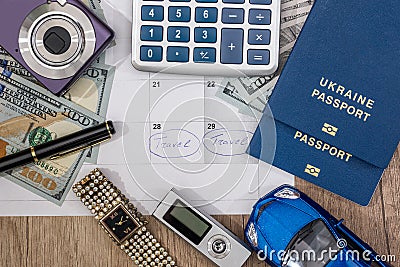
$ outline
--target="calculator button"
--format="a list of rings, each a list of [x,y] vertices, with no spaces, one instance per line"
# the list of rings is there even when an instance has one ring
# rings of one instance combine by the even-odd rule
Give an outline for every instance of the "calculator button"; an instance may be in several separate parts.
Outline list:
[[[164,10],[163,6],[151,6],[143,5],[141,11],[141,17],[143,21],[162,21],[164,18]]]
[[[198,43],[215,43],[217,39],[217,30],[216,28],[204,27],[198,27],[196,28],[195,29],[195,42]]]
[[[270,5],[272,2],[272,0],[250,0],[250,4],[257,4],[266,5]]]
[[[266,45],[270,44],[270,40],[271,34],[270,30],[256,29],[250,29],[249,31],[248,42],[249,44],[254,45]]]
[[[141,33],[140,37],[142,41],[162,41],[163,37],[163,28],[160,26],[142,26],[141,29]]]
[[[222,11],[222,22],[228,24],[242,24],[244,21],[244,9],[234,8],[223,8]]]
[[[203,3],[216,3],[219,1],[217,0],[196,0],[196,2]]]
[[[168,20],[172,22],[189,22],[190,20],[190,7],[185,7],[175,6],[173,7],[169,7],[168,10]]]
[[[268,65],[270,61],[270,51],[268,50],[261,50],[251,49],[249,50],[248,51],[248,64],[251,65]]]
[[[214,48],[194,48],[193,57],[194,62],[199,63],[215,63],[216,61],[216,49]]]
[[[167,32],[167,40],[171,42],[189,42],[190,36],[190,31],[189,27],[168,27]]]
[[[223,0],[223,3],[227,3],[238,4],[242,4],[246,1],[242,0]]]
[[[197,7],[195,10],[195,21],[201,23],[213,23],[217,22],[218,15],[218,11],[217,8],[209,7],[211,8],[205,7]]]
[[[147,61],[158,62],[162,61],[162,47],[160,46],[141,46],[140,49],[140,57],[141,61]]]
[[[172,47],[167,47],[167,61],[170,62],[188,62],[189,60],[189,48],[187,47],[174,47],[170,46]]]
[[[250,9],[249,12],[249,23],[255,25],[267,25],[271,24],[271,10],[263,9]]]
[[[221,63],[226,64],[242,64],[243,60],[243,29],[222,29],[221,34]]]

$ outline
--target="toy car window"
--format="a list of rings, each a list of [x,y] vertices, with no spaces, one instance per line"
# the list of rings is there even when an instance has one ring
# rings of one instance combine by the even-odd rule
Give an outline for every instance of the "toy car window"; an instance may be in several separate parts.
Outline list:
[[[329,262],[330,256],[328,252],[334,250],[338,251],[337,242],[335,238],[322,220],[315,220],[307,225],[293,238],[285,252],[285,256],[281,266],[290,267],[319,267],[326,266]]]

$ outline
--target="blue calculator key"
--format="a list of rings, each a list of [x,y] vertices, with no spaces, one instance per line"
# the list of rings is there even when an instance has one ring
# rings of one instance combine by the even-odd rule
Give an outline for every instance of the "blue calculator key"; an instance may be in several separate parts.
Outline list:
[[[167,47],[167,61],[170,62],[188,62],[189,60],[189,48],[187,47],[177,47],[169,46],[171,47]]]
[[[158,62],[162,61],[162,54],[163,54],[161,46],[141,46],[140,49],[140,57],[141,61],[147,61]]]
[[[227,3],[238,4],[242,4],[246,1],[242,0],[223,0],[223,3]]]
[[[228,24],[242,24],[244,21],[244,9],[236,8],[223,8],[222,11],[222,22]]]
[[[255,4],[266,5],[270,5],[272,2],[272,0],[250,0],[250,4]]]
[[[216,3],[219,1],[217,0],[196,0],[196,2],[203,3]]]
[[[178,6],[172,6],[168,8],[168,20],[171,22],[189,22],[190,20],[190,7]]]
[[[196,27],[195,30],[195,42],[198,43],[216,43],[217,37],[217,30],[216,28],[206,27]]]
[[[217,22],[218,16],[218,12],[217,8],[211,7],[197,7],[195,10],[195,21],[201,23],[213,23]]]
[[[252,45],[266,45],[270,44],[270,40],[271,34],[270,30],[266,29],[250,29],[249,32],[248,39],[248,43]]]
[[[167,28],[167,40],[171,42],[189,42],[190,38],[190,28],[188,27],[184,27],[172,26]]]
[[[164,17],[164,10],[163,6],[157,6],[144,5],[141,9],[141,19],[144,21],[163,21]]]
[[[226,64],[242,64],[243,60],[243,36],[244,34],[243,29],[222,29],[221,34],[221,48],[220,46],[221,54],[221,63]]]
[[[250,9],[249,12],[249,23],[255,25],[267,25],[271,24],[271,10],[265,9]]]
[[[215,63],[216,61],[216,49],[214,48],[194,48],[193,57],[194,62],[199,63]]]
[[[142,26],[141,28],[140,39],[143,41],[162,41],[163,39],[163,27],[159,26]]]
[[[268,50],[261,50],[251,49],[249,50],[248,51],[248,64],[251,65],[268,65],[270,61],[270,51]]]

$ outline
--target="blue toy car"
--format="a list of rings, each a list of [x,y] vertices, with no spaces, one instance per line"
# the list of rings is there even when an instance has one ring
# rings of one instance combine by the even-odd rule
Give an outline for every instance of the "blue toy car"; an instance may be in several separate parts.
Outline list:
[[[343,225],[343,220],[339,221],[306,195],[292,186],[284,185],[271,192],[262,198],[254,205],[253,210],[245,230],[245,237],[257,253],[259,258],[272,266],[305,267],[339,266],[344,267],[350,266],[359,267],[379,267],[391,265],[380,260],[378,255],[370,247]]]

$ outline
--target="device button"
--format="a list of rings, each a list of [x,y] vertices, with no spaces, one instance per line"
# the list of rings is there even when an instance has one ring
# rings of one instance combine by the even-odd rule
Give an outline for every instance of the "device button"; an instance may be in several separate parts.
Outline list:
[[[244,11],[243,9],[235,8],[223,8],[222,11],[222,22],[228,24],[242,24],[244,21]]]
[[[242,0],[223,0],[223,3],[227,3],[238,4],[242,4],[246,1]]]
[[[271,24],[271,10],[265,9],[250,9],[249,12],[249,23],[255,25],[267,25]]]
[[[164,18],[164,10],[163,6],[151,6],[143,5],[141,11],[141,17],[143,21],[162,21]]]
[[[270,51],[268,50],[261,50],[251,49],[249,50],[248,51],[248,64],[251,65],[268,65],[270,61]]]
[[[255,4],[266,5],[270,5],[272,2],[272,0],[250,0],[250,4]]]
[[[211,237],[208,242],[208,250],[209,254],[215,258],[220,259],[224,258],[230,253],[231,249],[231,244],[228,238],[222,235],[216,235],[212,237]]]
[[[171,47],[167,47],[167,61],[170,62],[188,62],[189,60],[189,48],[187,47],[175,47],[169,46]]]
[[[194,62],[199,63],[215,63],[216,61],[216,49],[214,48],[194,48],[193,57]]]
[[[213,252],[217,254],[221,254],[225,252],[227,248],[227,245],[224,240],[220,239],[215,240],[212,244],[212,248]]]
[[[270,30],[258,29],[250,29],[249,32],[248,39],[248,43],[252,45],[268,45],[270,42],[271,33]]]
[[[168,7],[168,20],[171,22],[189,22],[190,20],[191,15],[190,14],[190,7],[178,6]]]
[[[140,49],[140,57],[141,61],[147,61],[158,62],[162,61],[162,47],[160,46],[141,46]]]
[[[196,2],[203,3],[216,3],[219,1],[217,0],[196,0]]]
[[[195,42],[200,43],[215,43],[217,39],[217,30],[216,28],[202,27],[198,27],[196,28],[195,29]]]
[[[163,39],[163,27],[159,26],[142,26],[141,29],[141,33],[140,37],[142,41],[162,41]]]
[[[168,0],[171,2],[189,2],[192,0]]]
[[[167,40],[171,42],[189,42],[190,38],[190,28],[188,27],[182,27],[172,26],[167,28]]]
[[[243,60],[243,29],[222,29],[221,34],[221,63],[226,64],[242,64]]]
[[[195,21],[201,23],[213,23],[217,22],[218,16],[218,12],[217,8],[209,7],[197,7],[195,10]]]

